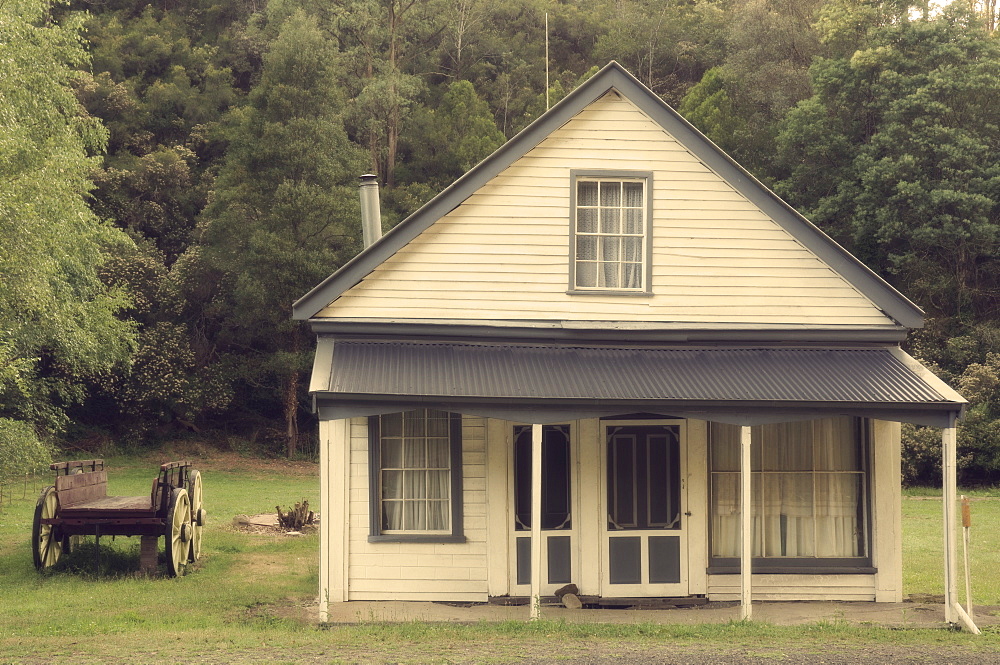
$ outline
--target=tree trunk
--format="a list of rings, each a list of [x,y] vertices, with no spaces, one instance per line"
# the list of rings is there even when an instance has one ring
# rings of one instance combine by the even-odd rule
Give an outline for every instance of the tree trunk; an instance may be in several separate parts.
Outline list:
[[[285,410],[287,445],[287,455],[289,459],[293,458],[297,453],[299,433],[297,420],[298,400],[298,390],[300,379],[300,372],[297,370],[292,372],[288,379],[286,386],[285,401]]]

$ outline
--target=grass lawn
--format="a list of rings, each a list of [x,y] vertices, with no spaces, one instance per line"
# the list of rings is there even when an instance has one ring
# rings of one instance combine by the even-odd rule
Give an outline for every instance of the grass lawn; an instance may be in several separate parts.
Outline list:
[[[749,659],[784,660],[841,652],[860,656],[911,651],[946,654],[952,662],[983,662],[1000,654],[1000,633],[992,632],[979,638],[945,630],[901,630],[834,623],[788,628],[757,623],[693,626],[561,624],[548,621],[466,625],[368,623],[320,630],[311,620],[317,587],[317,540],[315,534],[298,537],[240,531],[232,526],[233,515],[271,512],[305,498],[317,507],[319,487],[315,464],[255,460],[228,456],[200,460],[208,517],[201,560],[185,578],[138,576],[138,538],[102,539],[102,575],[93,575],[93,546],[86,546],[51,573],[39,574],[33,567],[29,541],[35,498],[46,477],[0,509],[0,664],[66,662],[269,662],[308,663],[384,662],[431,663],[480,662],[505,663],[571,660],[582,655],[594,662],[663,659],[664,649],[691,662]],[[941,594],[941,500],[928,497],[904,499],[905,583],[906,593]],[[1000,516],[1000,498],[975,502],[976,601],[1000,605],[1000,578],[997,574],[1000,530],[987,526]],[[146,495],[160,459],[108,459],[110,495]]]

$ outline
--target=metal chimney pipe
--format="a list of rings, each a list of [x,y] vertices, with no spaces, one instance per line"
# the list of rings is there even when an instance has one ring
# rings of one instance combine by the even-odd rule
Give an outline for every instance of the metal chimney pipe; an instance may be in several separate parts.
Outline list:
[[[359,192],[360,196],[364,247],[368,247],[381,238],[382,234],[382,226],[380,209],[379,188],[376,174],[365,174],[360,177]]]

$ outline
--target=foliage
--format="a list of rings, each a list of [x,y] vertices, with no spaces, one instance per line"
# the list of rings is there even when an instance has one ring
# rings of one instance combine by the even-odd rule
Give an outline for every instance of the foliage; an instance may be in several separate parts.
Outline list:
[[[51,452],[48,446],[39,439],[30,425],[24,422],[0,417],[0,504],[2,504],[4,489],[28,475],[44,470],[51,461]]]
[[[126,238],[100,222],[85,204],[85,197],[91,186],[88,178],[107,137],[99,122],[86,114],[75,99],[71,85],[77,76],[73,68],[87,63],[80,39],[80,17],[68,13],[56,22],[52,3],[34,0],[12,0],[0,6],[0,123],[0,284],[0,416],[36,423],[52,431],[64,425],[64,406],[80,399],[83,378],[103,374],[126,361],[133,347],[133,327],[116,316],[129,302],[126,291],[103,285],[96,271],[109,253],[129,246]]]

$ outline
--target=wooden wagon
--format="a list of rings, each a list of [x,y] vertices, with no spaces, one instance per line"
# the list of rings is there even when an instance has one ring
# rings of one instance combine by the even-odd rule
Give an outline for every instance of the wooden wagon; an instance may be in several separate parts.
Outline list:
[[[55,463],[49,466],[55,473],[55,484],[44,488],[37,501],[32,531],[32,545],[35,567],[41,570],[55,565],[64,551],[82,536],[95,535],[98,545],[101,536],[141,536],[140,567],[145,570],[155,569],[158,538],[164,536],[168,571],[171,576],[182,575],[189,562],[196,561],[200,557],[202,532],[205,521],[201,475],[187,462],[172,462],[161,465],[149,496],[107,496],[107,473],[102,459]]]

